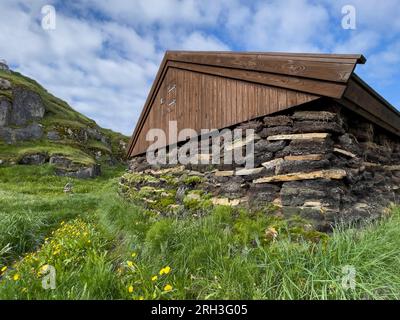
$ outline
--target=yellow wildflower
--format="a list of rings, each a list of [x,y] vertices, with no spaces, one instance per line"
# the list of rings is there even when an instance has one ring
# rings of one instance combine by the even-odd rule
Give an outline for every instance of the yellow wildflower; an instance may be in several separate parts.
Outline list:
[[[3,273],[7,270],[7,266],[5,266],[1,269],[1,273]]]
[[[130,255],[134,258],[137,256],[137,253],[134,252]]]
[[[159,273],[160,275],[167,274],[171,271],[171,268],[169,266],[165,266],[167,267],[161,269]]]
[[[18,281],[20,279],[20,275],[19,274],[15,274],[13,277],[14,282],[15,281]]]
[[[153,281],[157,281],[158,277],[159,276],[155,275],[150,279]]]
[[[164,291],[167,292],[171,291],[173,288],[171,285],[167,284],[164,288]]]
[[[40,272],[46,272],[49,267],[49,265],[45,264],[47,265],[43,265],[40,269]]]
[[[133,262],[129,260],[128,262],[127,260],[127,264],[130,268],[131,267],[133,266]]]
[[[129,286],[128,289],[128,291],[129,293],[133,293],[133,286]]]
[[[144,298],[145,297],[141,296],[140,295],[139,300],[144,300]]]
[[[167,265],[164,269],[164,273],[167,274],[171,271],[171,268],[168,266]]]

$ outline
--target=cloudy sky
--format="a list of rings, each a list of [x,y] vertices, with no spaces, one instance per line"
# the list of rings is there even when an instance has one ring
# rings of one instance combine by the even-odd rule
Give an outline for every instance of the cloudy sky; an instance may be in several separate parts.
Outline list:
[[[131,135],[165,49],[260,51],[320,52],[327,53],[363,53],[368,59],[366,66],[358,66],[357,73],[361,76],[396,107],[400,106],[400,0],[319,0],[256,0],[252,1],[230,0],[79,0],[72,1],[29,0],[0,0],[0,58],[6,59],[12,68],[37,80],[51,92],[67,101],[76,109],[95,120],[99,125]],[[51,30],[42,29],[42,7],[51,4],[56,10],[56,28]],[[356,30],[342,29],[343,5],[352,5],[356,10]]]

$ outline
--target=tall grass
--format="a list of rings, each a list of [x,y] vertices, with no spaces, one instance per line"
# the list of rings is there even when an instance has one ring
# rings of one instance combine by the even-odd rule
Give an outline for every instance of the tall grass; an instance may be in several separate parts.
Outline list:
[[[400,240],[398,236],[400,228],[400,209],[394,209],[391,217],[364,227],[360,229],[342,228],[336,230],[324,241],[317,243],[299,238],[294,239],[287,226],[267,216],[249,217],[244,213],[239,216],[229,208],[219,207],[202,219],[156,219],[144,216],[140,210],[131,208],[118,198],[112,197],[97,212],[111,233],[118,232],[122,246],[121,251],[138,250],[141,264],[148,274],[153,274],[164,264],[170,265],[174,270],[177,293],[175,297],[183,299],[398,299],[400,295]],[[351,266],[355,271],[355,289],[347,289],[341,283],[346,280],[345,266]],[[273,242],[266,242],[260,231],[272,226],[280,230],[277,240]]]
[[[0,281],[0,298],[47,299],[127,299],[143,297],[147,299],[379,299],[399,299],[400,292],[400,208],[393,208],[391,216],[361,228],[341,227],[328,236],[300,232],[297,226],[266,214],[250,212],[217,206],[202,218],[166,218],[155,215],[119,197],[117,193],[117,180],[122,170],[106,171],[105,177],[87,181],[74,180],[75,195],[70,196],[63,194],[62,188],[68,179],[53,176],[50,169],[29,167],[0,169],[0,269],[5,263],[9,267]],[[63,258],[57,262],[57,273],[58,285],[56,291],[45,291],[26,274],[21,274],[21,279],[16,281],[12,278],[15,272],[28,266],[24,259],[26,253],[32,252],[40,257],[45,264],[53,256],[44,254],[45,239],[58,241],[57,231],[63,221],[74,221],[78,217],[92,229],[92,245],[80,253],[83,259],[71,264]],[[355,269],[355,289],[348,288],[342,285],[346,281],[345,265]],[[74,256],[77,249],[72,245],[76,239],[73,235],[62,240],[62,251]],[[268,238],[264,231],[274,227],[278,234],[275,240]],[[171,266],[171,272],[167,275],[158,275],[165,266]],[[173,287],[172,291],[164,292],[163,288],[168,283]],[[30,287],[24,290],[25,283],[31,283]],[[158,279],[151,281],[156,274]]]

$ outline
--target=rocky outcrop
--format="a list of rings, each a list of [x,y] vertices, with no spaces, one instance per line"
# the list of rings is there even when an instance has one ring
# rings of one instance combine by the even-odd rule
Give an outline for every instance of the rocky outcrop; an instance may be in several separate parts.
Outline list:
[[[0,60],[0,70],[8,73],[10,72],[10,70],[5,60],[1,59]]]
[[[0,96],[0,128],[8,125],[10,121],[11,105],[11,104],[8,99],[5,98]]]
[[[46,153],[36,153],[24,155],[20,160],[19,158],[18,164],[27,165],[41,165],[47,163],[54,165],[56,175],[63,176],[73,177],[82,179],[93,178],[101,174],[101,170],[100,165],[96,164],[88,164],[76,163],[62,154],[58,155],[53,155],[49,157]]]
[[[6,79],[0,78],[0,90],[10,90],[11,88],[11,83],[10,81]]]
[[[42,100],[40,96],[36,93],[32,91],[26,89],[22,87],[17,87],[13,89],[13,99],[12,110],[10,118],[10,124],[21,126],[25,125],[30,122],[40,120],[44,117],[45,112],[45,108]]]
[[[62,176],[66,176],[85,179],[86,178],[93,178],[101,174],[100,165],[96,164],[90,164],[84,165],[79,163],[75,163],[63,155],[54,155],[49,158],[49,163],[55,165],[56,169],[56,175]]]
[[[52,141],[56,141],[61,139],[61,138],[58,132],[54,131],[49,131],[47,134],[47,138]]]
[[[42,138],[43,134],[43,128],[41,124],[34,123],[25,127],[19,128],[4,127],[0,127],[0,138],[4,140],[7,144],[12,144],[23,141],[34,140]]]
[[[77,168],[76,167],[64,168],[56,168],[55,173],[60,176],[65,176],[83,179],[93,178],[101,174],[101,172],[100,165],[96,164],[94,164],[89,166],[83,167],[81,166]]]
[[[20,159],[19,164],[30,165],[40,165],[45,163],[47,159],[48,158],[46,154],[40,153],[36,154],[29,154],[24,156]]]
[[[6,97],[0,97],[0,139],[9,144],[13,144],[18,142],[30,140],[39,139],[43,136],[43,126],[36,122],[42,119],[45,113],[45,108],[42,100],[38,94],[22,87],[16,87],[12,89],[12,94],[13,98],[11,103]],[[3,80],[2,82],[3,90],[12,88],[8,80]]]

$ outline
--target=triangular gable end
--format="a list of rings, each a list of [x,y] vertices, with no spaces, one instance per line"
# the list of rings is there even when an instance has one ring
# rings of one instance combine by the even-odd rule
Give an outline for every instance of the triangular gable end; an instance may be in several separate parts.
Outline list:
[[[162,129],[169,138],[169,121],[176,121],[178,133],[184,129],[193,129],[199,134],[201,129],[222,129],[233,125],[318,99],[321,96],[276,87],[208,74],[173,67],[169,67],[164,76],[145,117],[141,129],[137,134],[137,139],[131,152],[132,156],[144,153],[152,142],[146,141],[146,134],[151,129]],[[168,145],[179,141],[169,140]]]
[[[165,55],[129,144],[128,156],[134,156],[145,152],[147,148],[146,134],[149,129],[158,128],[165,130],[169,120],[178,120],[178,129],[186,128],[199,129],[219,129],[258,117],[274,113],[322,97],[329,97],[391,132],[400,135],[400,113],[353,73],[357,63],[365,63],[366,59],[361,55],[263,53],[201,52],[169,51]]]

